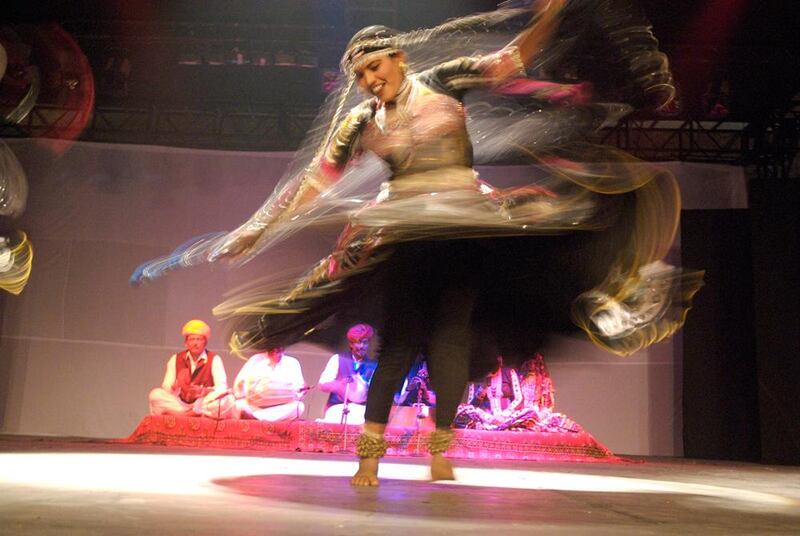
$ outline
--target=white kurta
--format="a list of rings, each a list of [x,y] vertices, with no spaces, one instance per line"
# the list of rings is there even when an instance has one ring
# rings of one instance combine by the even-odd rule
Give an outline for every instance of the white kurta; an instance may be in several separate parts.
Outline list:
[[[242,368],[234,381],[233,392],[236,399],[236,406],[239,414],[250,414],[259,420],[274,422],[298,419],[304,412],[304,405],[299,399],[302,395],[298,392],[305,384],[299,360],[291,356],[283,355],[278,363],[273,363],[265,353],[253,355]]]

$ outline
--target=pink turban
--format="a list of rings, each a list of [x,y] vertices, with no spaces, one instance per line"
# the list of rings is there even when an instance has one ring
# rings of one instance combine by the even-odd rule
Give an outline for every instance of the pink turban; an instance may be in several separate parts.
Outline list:
[[[347,336],[348,340],[352,342],[361,340],[365,338],[372,338],[374,334],[374,329],[370,325],[366,324],[358,324],[351,327],[347,332]]]

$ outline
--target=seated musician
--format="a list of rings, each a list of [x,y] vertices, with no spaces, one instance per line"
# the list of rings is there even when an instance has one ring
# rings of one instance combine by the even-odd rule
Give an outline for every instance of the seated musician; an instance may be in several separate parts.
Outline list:
[[[233,398],[228,394],[226,373],[221,357],[206,349],[210,333],[210,327],[202,320],[191,320],[182,327],[185,350],[172,355],[168,361],[161,387],[153,389],[149,395],[149,410],[151,415],[169,415],[204,416],[219,419],[230,418],[233,408]]]
[[[346,409],[346,423],[351,424],[363,424],[365,406],[368,388],[378,362],[367,356],[371,340],[374,335],[374,329],[367,324],[356,324],[346,332],[350,351],[335,354],[330,358],[319,379],[319,389],[330,394],[325,409],[325,415],[322,421],[336,423],[345,422],[343,416]]]
[[[233,393],[236,398],[236,410],[238,418],[247,419],[255,419],[269,422],[290,421],[301,418],[305,408],[301,400],[307,390],[299,361],[295,358],[284,354],[284,348],[278,347],[251,356],[239,372],[233,386]]]
[[[436,396],[430,385],[429,373],[427,367],[427,363],[423,355],[419,355],[415,363],[412,367],[404,382],[403,386],[395,398],[396,405],[401,406],[415,406],[419,404],[430,407],[435,407],[436,403]]]

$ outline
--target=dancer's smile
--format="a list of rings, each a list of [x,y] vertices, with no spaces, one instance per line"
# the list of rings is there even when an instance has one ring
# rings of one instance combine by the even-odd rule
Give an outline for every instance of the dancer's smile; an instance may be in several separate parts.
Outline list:
[[[390,103],[396,99],[405,79],[405,72],[402,66],[405,60],[405,55],[401,52],[377,56],[355,70],[357,81],[360,89],[364,92],[376,96],[382,103]]]

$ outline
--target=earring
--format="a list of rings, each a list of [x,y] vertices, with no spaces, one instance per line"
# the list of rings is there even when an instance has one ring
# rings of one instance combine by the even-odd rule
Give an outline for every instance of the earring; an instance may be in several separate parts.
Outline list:
[[[408,66],[405,62],[401,62],[399,65],[399,67],[403,75],[405,75],[406,74],[408,70]]]

